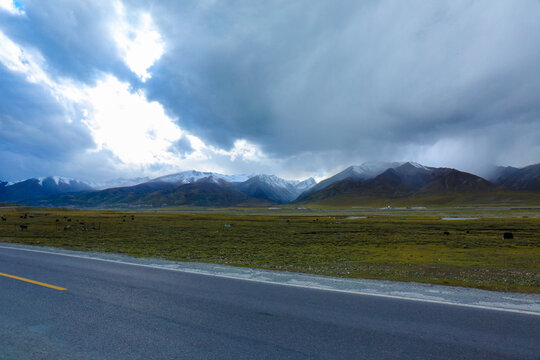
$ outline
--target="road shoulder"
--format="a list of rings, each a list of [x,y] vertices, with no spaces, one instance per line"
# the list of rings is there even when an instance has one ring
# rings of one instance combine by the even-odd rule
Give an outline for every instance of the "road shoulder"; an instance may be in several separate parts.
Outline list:
[[[437,285],[376,280],[339,278],[288,272],[236,267],[205,263],[179,262],[153,258],[139,258],[123,255],[104,253],[74,251],[51,247],[30,246],[0,242],[0,250],[5,249],[34,252],[111,262],[175,271],[274,284],[372,296],[393,298],[432,303],[436,303],[483,309],[528,314],[540,316],[540,294],[527,294],[498,292],[468,288]]]

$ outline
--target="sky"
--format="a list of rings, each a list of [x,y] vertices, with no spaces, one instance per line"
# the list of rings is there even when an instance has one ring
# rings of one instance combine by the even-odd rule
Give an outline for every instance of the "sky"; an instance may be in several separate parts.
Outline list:
[[[290,179],[325,178],[349,166],[369,161],[414,161],[430,166],[444,166],[485,175],[493,165],[522,166],[540,162],[540,0],[458,0],[438,1],[364,0],[229,1],[207,0],[157,1],[0,0],[0,180],[15,181],[28,178],[55,175],[97,182],[122,177],[158,176],[191,169],[229,174],[268,173]]]

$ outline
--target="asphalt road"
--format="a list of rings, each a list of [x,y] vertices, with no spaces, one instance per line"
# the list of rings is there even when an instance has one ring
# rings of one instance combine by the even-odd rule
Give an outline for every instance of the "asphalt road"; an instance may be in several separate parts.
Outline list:
[[[540,359],[540,316],[533,315],[361,295],[254,282],[57,255],[0,248],[0,359]],[[44,286],[48,284],[67,289],[59,290]],[[31,283],[23,279],[37,281],[43,284]]]

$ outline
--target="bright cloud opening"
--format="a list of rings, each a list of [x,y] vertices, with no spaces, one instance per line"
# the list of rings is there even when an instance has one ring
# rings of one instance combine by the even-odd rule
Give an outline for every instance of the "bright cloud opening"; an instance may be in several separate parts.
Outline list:
[[[236,159],[252,161],[257,161],[261,160],[265,157],[263,153],[258,146],[247,141],[248,140],[241,139],[234,141],[234,147],[229,151],[219,150],[218,153],[226,155],[230,157],[232,162],[236,160]]]
[[[39,53],[25,49],[12,41],[0,31],[0,63],[13,72],[20,73],[29,82],[42,85],[66,108],[66,113],[73,115],[79,113],[82,121],[90,130],[99,150],[104,149],[109,150],[123,162],[131,164],[171,163],[175,161],[174,155],[168,151],[172,143],[183,137],[183,131],[165,113],[163,107],[158,102],[149,102],[141,91],[131,93],[129,84],[121,82],[112,75],[106,75],[95,86],[91,87],[64,79],[56,81],[50,78],[43,68],[44,61]],[[74,120],[68,117],[68,122]]]
[[[184,134],[165,113],[163,107],[158,102],[149,102],[141,91],[132,93],[129,88],[129,84],[121,82],[109,74],[94,87],[86,90],[87,115],[83,121],[87,125],[100,149],[104,148],[110,150],[124,162],[135,164],[168,163],[174,162],[175,158],[168,150],[173,142],[181,138]]]
[[[45,70],[45,62],[39,52],[21,47],[0,32],[0,63],[13,72],[20,73],[29,82],[40,85],[47,89],[66,110],[66,122],[80,121],[88,128],[97,147],[90,152],[106,151],[112,154],[125,166],[150,167],[156,165],[177,168],[186,167],[204,169],[221,168],[224,172],[229,164],[234,163],[238,160],[254,163],[262,163],[269,160],[257,145],[243,139],[236,140],[232,149],[226,150],[205,144],[199,137],[184,131],[168,116],[160,103],[148,100],[142,91],[133,91],[129,83],[123,82],[112,75],[103,75],[96,85],[89,86],[66,79],[52,79]],[[180,157],[170,150],[172,145],[182,139],[187,140],[193,151]]]
[[[22,9],[22,7],[18,1],[10,0],[0,0],[0,10],[3,10],[8,12],[13,15],[24,15],[25,13]]]
[[[9,39],[1,30],[0,33],[0,61],[8,70],[15,72],[22,73],[26,76],[26,80],[32,83],[44,83],[48,85],[52,85],[52,82],[42,68],[43,58],[38,53],[26,50],[22,48]]]
[[[164,43],[160,34],[156,29],[153,23],[151,16],[147,13],[140,13],[138,23],[134,24],[129,23],[126,16],[126,11],[121,1],[114,4],[119,21],[113,25],[112,30],[114,39],[121,53],[123,60],[134,73],[144,82],[152,76],[147,70],[164,54]]]

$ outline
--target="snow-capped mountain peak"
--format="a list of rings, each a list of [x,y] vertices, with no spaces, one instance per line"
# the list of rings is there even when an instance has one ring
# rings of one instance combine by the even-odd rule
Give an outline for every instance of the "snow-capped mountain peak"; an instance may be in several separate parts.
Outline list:
[[[359,180],[367,180],[373,178],[388,169],[401,165],[401,163],[393,162],[365,162],[360,165],[355,165],[351,166],[329,178],[322,181],[315,185],[311,186],[308,190],[311,192],[320,190],[332,184],[346,179]]]
[[[350,167],[351,171],[357,174],[367,178],[374,177],[378,175],[384,171],[389,168],[393,168],[401,165],[403,163],[395,162],[365,162],[360,165],[352,166]]]
[[[286,187],[295,186],[300,181],[296,180],[286,180],[278,177],[274,175],[260,174],[253,177],[268,184],[275,187],[288,188]]]
[[[72,183],[83,183],[82,181],[70,178],[63,177],[57,176],[46,176],[48,177],[43,177],[37,178],[38,181],[40,186],[43,186],[45,182],[49,181],[53,181],[56,186],[58,186],[62,184],[68,185]]]
[[[111,188],[125,187],[129,186],[133,186],[147,182],[151,180],[151,179],[147,177],[125,178],[120,177],[120,178],[113,179],[102,181],[92,182],[88,182],[89,185],[95,189],[101,190]]]
[[[300,182],[296,185],[296,188],[302,192],[307,190],[316,185],[316,182],[314,178],[312,177],[309,178]]]
[[[409,161],[411,162],[407,162],[406,164],[408,163],[409,164],[416,168],[426,170],[430,171],[428,170],[431,170],[427,167],[423,165],[416,162],[415,162]]]
[[[260,174],[254,176],[248,180],[237,185],[237,188],[251,196],[263,198],[279,203],[284,203],[289,202],[295,199],[304,191],[315,183],[314,179],[310,178],[303,181],[295,180],[286,180],[273,175]]]
[[[274,175],[259,174],[252,177],[259,180],[264,182],[274,187],[279,188],[295,189],[294,192],[299,191],[303,191],[307,189],[316,184],[315,180],[311,177],[307,179],[302,181],[298,180],[287,180]]]
[[[84,191],[91,191],[94,189],[86,183],[79,180],[56,176],[47,176],[49,177],[34,178],[28,179],[14,183],[3,184],[2,189],[2,201],[13,201],[15,202],[25,200],[36,199],[59,194],[68,193],[72,193]]]
[[[177,184],[184,184],[193,183],[205,178],[211,177],[233,183],[238,182],[242,182],[247,180],[254,175],[241,174],[237,175],[228,175],[210,172],[204,172],[193,170],[189,170],[181,172],[167,175],[151,180],[151,182],[165,182]]]

